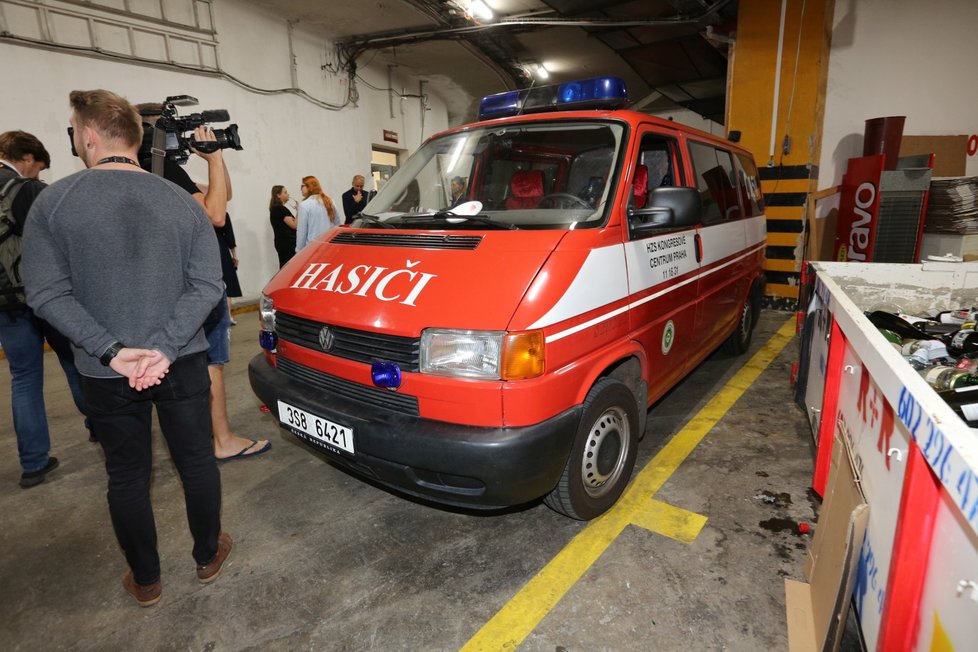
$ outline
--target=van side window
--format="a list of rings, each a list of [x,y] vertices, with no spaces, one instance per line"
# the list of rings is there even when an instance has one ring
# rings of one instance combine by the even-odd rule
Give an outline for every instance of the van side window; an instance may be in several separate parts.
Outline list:
[[[650,191],[658,187],[679,185],[680,180],[677,176],[677,144],[675,140],[649,133],[642,138],[637,160],[639,168],[634,176],[635,182],[629,200],[629,208],[644,208],[646,199]]]
[[[738,195],[738,185],[731,154],[727,151],[702,143],[690,141],[689,148],[703,207],[703,222],[707,225],[740,219],[742,215]]]
[[[738,182],[738,187],[741,199],[747,217],[755,217],[763,214],[764,210],[763,196],[761,192],[758,174],[755,164],[751,158],[742,154],[737,154],[734,159]]]

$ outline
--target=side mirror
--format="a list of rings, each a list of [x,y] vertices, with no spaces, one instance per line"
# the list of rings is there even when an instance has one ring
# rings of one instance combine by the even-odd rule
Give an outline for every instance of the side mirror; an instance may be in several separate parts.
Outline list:
[[[691,226],[699,223],[701,218],[702,203],[699,191],[695,188],[681,187],[659,187],[651,191],[648,197],[648,204],[646,208],[629,210],[629,223],[633,233],[664,228],[679,228]]]

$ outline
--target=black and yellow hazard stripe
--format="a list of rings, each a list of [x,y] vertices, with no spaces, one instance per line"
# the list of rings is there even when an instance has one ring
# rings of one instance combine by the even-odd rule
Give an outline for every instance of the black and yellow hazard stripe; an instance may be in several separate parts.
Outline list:
[[[767,228],[767,244],[765,270],[767,281],[765,296],[765,305],[783,309],[794,309],[797,302],[802,260],[804,255],[806,207],[809,193],[812,187],[812,178],[817,178],[817,171],[803,165],[765,167],[758,169],[766,206]]]

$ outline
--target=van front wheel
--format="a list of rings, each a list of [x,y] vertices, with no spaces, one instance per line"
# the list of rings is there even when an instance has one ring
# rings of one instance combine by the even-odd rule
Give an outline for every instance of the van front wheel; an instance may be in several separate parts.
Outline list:
[[[559,482],[544,501],[551,509],[577,520],[590,520],[607,511],[619,498],[628,482],[635,463],[638,434],[638,409],[633,392],[621,382],[610,378],[602,378],[592,387],[583,403],[584,411],[571,453]]]

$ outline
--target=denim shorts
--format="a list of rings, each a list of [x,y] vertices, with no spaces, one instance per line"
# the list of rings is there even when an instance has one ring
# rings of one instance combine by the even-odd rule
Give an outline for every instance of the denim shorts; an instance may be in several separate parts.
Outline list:
[[[207,356],[207,365],[223,365],[229,363],[230,359],[230,315],[228,311],[226,299],[223,295],[215,310],[220,313],[220,318],[216,320],[205,322],[204,329],[209,345]]]

